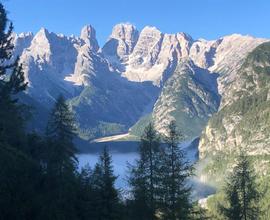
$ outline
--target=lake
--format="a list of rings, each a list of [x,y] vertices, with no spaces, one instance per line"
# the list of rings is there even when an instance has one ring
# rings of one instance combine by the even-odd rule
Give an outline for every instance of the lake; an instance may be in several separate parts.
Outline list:
[[[138,158],[138,154],[135,152],[131,152],[129,153],[111,153],[113,162],[114,174],[119,177],[116,181],[116,187],[126,189],[127,187],[127,183],[126,179],[128,172],[128,168],[127,163],[133,164],[136,158]],[[99,157],[99,154],[95,153],[91,154],[90,153],[86,154],[81,154],[77,155],[79,162],[79,169],[80,169],[87,164],[88,164],[93,168],[97,162]]]
[[[114,174],[119,177],[118,178],[116,182],[116,186],[120,188],[127,188],[127,181],[126,181],[128,173],[128,163],[130,164],[134,164],[134,162],[138,157],[138,153],[134,152],[136,151],[130,152],[119,152],[119,146],[114,143],[118,148],[112,148],[111,146],[115,146],[110,143],[108,146],[110,146],[110,154],[111,152],[113,162]],[[82,153],[77,155],[79,162],[79,169],[80,169],[87,164],[88,164],[93,168],[97,162],[98,160],[99,155],[98,151],[93,153]],[[187,159],[193,163],[196,159],[196,155],[197,149],[195,148],[188,148],[186,147],[190,145],[190,142],[185,142],[181,147],[185,148]],[[99,149],[103,149],[100,144]],[[125,143],[121,145],[125,146]],[[120,148],[123,149],[125,148]],[[115,150],[117,149],[118,151]]]
[[[128,175],[128,163],[133,164],[138,157],[138,153],[136,152],[138,148],[138,142],[113,142],[109,143],[96,143],[88,148],[84,148],[84,151],[77,155],[79,162],[79,170],[88,163],[93,169],[99,158],[99,154],[105,145],[109,146],[109,149],[112,156],[113,165],[114,173],[118,177],[116,181],[116,187],[124,191],[128,189],[127,179]],[[205,198],[206,196],[214,193],[215,189],[210,186],[206,185],[199,180],[195,176],[189,181],[193,187],[193,191],[192,195],[193,201],[201,198]],[[198,147],[197,149],[199,139],[192,140],[194,141],[185,142],[180,145],[184,150],[186,154],[186,158],[191,162],[196,162],[198,159]]]

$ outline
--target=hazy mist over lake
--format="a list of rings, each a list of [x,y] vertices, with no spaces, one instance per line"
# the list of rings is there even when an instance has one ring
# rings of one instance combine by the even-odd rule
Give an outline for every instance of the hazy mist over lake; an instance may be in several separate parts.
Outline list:
[[[119,187],[123,188],[127,188],[127,183],[126,178],[128,174],[128,168],[127,163],[133,164],[136,158],[138,158],[138,154],[134,152],[132,153],[112,153],[112,157],[113,163],[114,174],[118,176],[118,178],[116,181],[116,186]],[[86,165],[89,164],[91,168],[94,168],[95,164],[97,163],[99,158],[99,154],[94,153],[92,154],[81,154],[77,155],[79,162],[79,169],[80,169]]]

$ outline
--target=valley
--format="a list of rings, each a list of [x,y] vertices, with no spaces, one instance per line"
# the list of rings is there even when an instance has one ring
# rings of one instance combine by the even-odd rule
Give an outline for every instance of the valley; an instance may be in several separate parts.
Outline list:
[[[139,32],[134,25],[122,23],[115,26],[110,37],[103,47],[99,46],[96,36],[96,31],[90,24],[82,29],[80,37],[73,36],[69,37],[51,32],[43,28],[35,35],[31,33],[16,35],[15,40],[15,54],[21,56],[20,61],[25,68],[25,76],[28,86],[25,100],[36,108],[38,112],[43,111],[43,117],[47,118],[49,108],[60,93],[67,99],[76,116],[79,136],[84,140],[89,141],[98,138],[125,133],[131,130],[132,135],[140,136],[144,127],[150,120],[154,121],[156,127],[161,133],[171,120],[175,119],[186,140],[199,136],[213,114],[218,111],[220,105],[224,106],[227,87],[235,80],[236,75],[246,56],[257,46],[268,40],[234,34],[213,41],[195,40],[186,33],[168,34],[162,33],[156,28],[147,26]],[[32,121],[31,127],[43,132],[45,126],[36,116]]]
[[[50,110],[60,95],[67,100],[68,105],[75,117],[76,136],[74,143],[77,149],[78,171],[83,170],[88,163],[92,170],[98,162],[98,156],[106,145],[112,155],[112,165],[117,177],[116,186],[124,190],[128,190],[127,176],[129,172],[127,163],[136,164],[144,130],[151,122],[161,138],[167,135],[169,123],[174,122],[181,134],[181,142],[179,146],[185,153],[185,158],[194,165],[194,175],[188,181],[192,188],[192,200],[199,202],[203,208],[214,210],[213,205],[219,197],[228,172],[234,166],[238,153],[244,149],[256,170],[263,166],[263,175],[259,175],[263,184],[269,176],[269,126],[270,122],[269,93],[270,43],[265,39],[235,34],[210,41],[202,39],[195,40],[186,33],[166,34],[154,27],[146,26],[140,31],[133,25],[125,22],[114,26],[112,32],[104,46],[99,46],[96,36],[96,30],[90,25],[84,26],[79,37],[73,35],[69,37],[51,32],[44,28],[36,33],[13,34],[15,48],[12,57],[19,56],[24,72],[25,81],[28,85],[25,91],[19,95],[21,103],[32,106],[32,118],[28,121],[27,128],[29,132],[45,133],[47,120],[50,116]]]

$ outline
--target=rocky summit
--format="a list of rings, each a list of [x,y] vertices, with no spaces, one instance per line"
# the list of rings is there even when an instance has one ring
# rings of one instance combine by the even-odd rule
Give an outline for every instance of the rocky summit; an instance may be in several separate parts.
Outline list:
[[[224,147],[224,142],[220,141],[222,133],[220,129],[225,129],[228,137],[227,144],[242,142],[245,138],[239,139],[232,136],[235,125],[240,123],[242,118],[238,113],[225,117],[224,112],[236,102],[235,97],[250,97],[246,93],[261,97],[256,76],[251,74],[247,59],[252,59],[250,53],[258,46],[268,40],[235,34],[210,41],[202,39],[196,40],[186,33],[166,34],[154,27],[147,26],[140,31],[134,26],[128,23],[116,24],[105,45],[101,48],[96,37],[96,30],[90,25],[83,27],[80,36],[67,36],[53,33],[43,28],[37,33],[14,34],[15,49],[14,56],[20,56],[20,61],[23,65],[28,87],[22,99],[41,111],[44,118],[57,97],[61,94],[67,99],[76,116],[78,129],[80,137],[86,140],[90,140],[100,137],[129,132],[135,136],[139,134],[146,123],[153,120],[156,127],[161,133],[171,120],[175,120],[187,139],[199,136],[203,133],[199,148],[203,153],[205,146],[217,141]],[[43,123],[39,120],[40,116],[34,116],[30,128],[41,131],[45,128]],[[256,65],[263,69],[267,68],[266,63]],[[227,122],[232,120],[233,124],[226,126]],[[217,129],[215,124],[220,124]],[[220,145],[215,145],[215,150]]]

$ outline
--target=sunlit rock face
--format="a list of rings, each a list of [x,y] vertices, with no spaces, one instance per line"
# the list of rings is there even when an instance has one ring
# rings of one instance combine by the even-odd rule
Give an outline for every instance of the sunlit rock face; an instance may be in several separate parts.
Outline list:
[[[138,40],[139,35],[139,31],[136,28],[136,27],[130,24],[119,24],[114,27],[112,32],[108,40],[102,49],[102,53],[112,62],[117,64],[117,62],[119,62],[124,63],[128,61],[128,57],[132,52]]]
[[[201,39],[195,40],[186,33],[166,34],[154,27],[147,26],[140,31],[132,24],[124,23],[115,26],[105,45],[100,47],[96,38],[96,30],[90,25],[83,27],[79,37],[52,33],[44,28],[34,35],[30,33],[14,35],[15,50],[14,57],[20,56],[20,62],[24,65],[25,78],[29,86],[26,93],[37,104],[38,108],[50,109],[57,97],[61,94],[67,98],[76,115],[80,132],[86,139],[125,132],[147,114],[153,119],[157,129],[161,132],[165,132],[165,126],[172,120],[176,120],[181,129],[185,129],[187,137],[199,136],[207,121],[219,108],[220,101],[222,107],[230,102],[228,89],[237,78],[237,72],[249,52],[266,40],[254,38],[249,36],[232,35],[211,41]]]
[[[269,121],[270,109],[270,77],[269,73],[270,63],[270,43],[264,43],[251,52],[245,60],[241,68],[235,73],[237,73],[233,81],[227,86],[226,93],[223,97],[223,103],[216,115],[212,117],[203,132],[199,146],[200,154],[201,158],[211,155],[217,154],[219,152],[232,153],[237,151],[242,147],[248,154],[255,155],[262,155],[270,153],[270,139],[269,135],[270,127]]]

